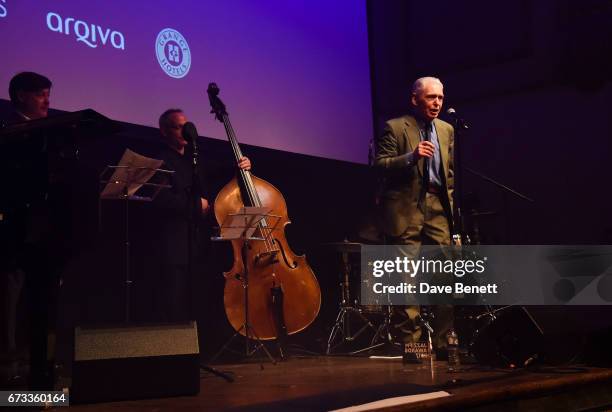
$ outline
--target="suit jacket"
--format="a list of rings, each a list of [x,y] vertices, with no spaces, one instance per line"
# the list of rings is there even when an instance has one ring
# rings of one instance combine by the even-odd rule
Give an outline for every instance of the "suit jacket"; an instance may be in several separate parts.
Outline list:
[[[407,164],[407,155],[413,151],[420,141],[420,135],[419,126],[414,116],[406,115],[399,118],[392,119],[387,122],[383,135],[376,139],[375,144],[376,153],[374,166],[380,170],[383,176],[380,194],[380,206],[382,210],[382,223],[384,232],[391,236],[400,236],[408,226],[410,215],[423,210],[424,191],[422,186],[423,178],[423,165],[425,160],[421,158],[415,163]],[[452,232],[452,219],[454,178],[453,165],[454,129],[450,124],[439,119],[434,119],[433,123],[439,141],[441,166],[440,176],[443,184],[441,199]]]
[[[10,125],[14,124],[28,121],[24,116],[15,110],[13,110],[5,117],[7,118],[3,119],[6,125]]]
[[[163,264],[174,264],[187,265],[189,261],[189,245],[191,245],[192,255],[195,259],[200,246],[200,229],[204,230],[204,222],[201,212],[200,196],[210,199],[204,185],[205,179],[201,162],[201,156],[197,172],[197,179],[193,182],[192,157],[187,147],[185,154],[181,155],[169,147],[165,147],[158,155],[158,158],[164,161],[163,168],[174,171],[169,180],[171,188],[160,191],[154,202],[157,213],[159,234],[160,238],[158,244],[158,257]]]

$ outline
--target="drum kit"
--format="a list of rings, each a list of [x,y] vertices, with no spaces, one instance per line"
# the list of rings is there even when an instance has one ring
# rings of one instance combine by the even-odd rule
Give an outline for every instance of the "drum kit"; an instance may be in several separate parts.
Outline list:
[[[339,309],[327,340],[326,354],[339,354],[354,355],[371,352],[376,349],[392,349],[396,354],[400,348],[403,352],[404,342],[408,331],[403,324],[414,322],[430,336],[433,331],[430,325],[433,315],[428,306],[412,307],[393,306],[388,302],[379,302],[375,305],[363,305],[355,295],[362,281],[353,266],[351,257],[361,253],[362,244],[346,241],[327,243],[323,245],[339,254],[341,258],[339,282],[340,294]],[[485,306],[455,306],[455,328],[459,334],[459,339],[468,355],[481,364],[499,367],[518,367],[527,366],[542,357],[545,333],[526,307],[513,305],[499,307]],[[356,342],[361,342],[365,347],[350,351],[338,352],[341,347],[347,348],[354,347]]]
[[[359,298],[352,296],[357,293],[354,280],[355,272],[353,268],[351,255],[360,255],[362,244],[346,241],[340,242],[326,243],[325,246],[340,254],[341,260],[340,280],[339,284],[340,294],[339,310],[327,341],[326,354],[331,354],[343,345],[353,343],[368,332],[373,334],[366,347],[351,351],[346,354],[353,355],[385,347],[403,350],[402,336],[404,324],[408,316],[402,311],[397,310],[388,302],[377,302],[373,305],[362,305]],[[429,324],[425,321],[426,326],[430,329]],[[357,285],[361,286],[360,280]]]

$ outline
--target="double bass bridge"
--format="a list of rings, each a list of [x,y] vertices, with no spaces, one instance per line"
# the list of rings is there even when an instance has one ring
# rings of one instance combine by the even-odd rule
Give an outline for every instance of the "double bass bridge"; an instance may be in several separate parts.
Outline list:
[[[280,249],[271,249],[273,250],[266,251],[259,253],[254,256],[254,260],[255,264],[260,264],[264,265],[278,263],[278,260],[279,261],[277,256],[280,251]]]

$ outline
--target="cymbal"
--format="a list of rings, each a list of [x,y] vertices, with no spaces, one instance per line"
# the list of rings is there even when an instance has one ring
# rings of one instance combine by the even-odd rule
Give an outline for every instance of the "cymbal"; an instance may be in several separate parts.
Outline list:
[[[342,241],[344,242],[335,242],[323,243],[322,246],[327,247],[341,253],[360,253],[362,244],[354,242]]]

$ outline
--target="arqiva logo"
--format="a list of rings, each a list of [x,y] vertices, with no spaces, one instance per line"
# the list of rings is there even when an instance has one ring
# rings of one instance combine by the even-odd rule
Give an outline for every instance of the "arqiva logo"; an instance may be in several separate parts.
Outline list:
[[[99,40],[102,45],[111,44],[115,49],[125,50],[125,37],[121,32],[109,29],[104,29],[100,26],[94,24],[90,24],[81,20],[77,20],[71,17],[62,18],[59,14],[52,12],[48,12],[46,19],[47,26],[52,32],[62,33],[70,36],[73,32],[76,37],[77,42],[82,42],[92,48],[97,48]]]

